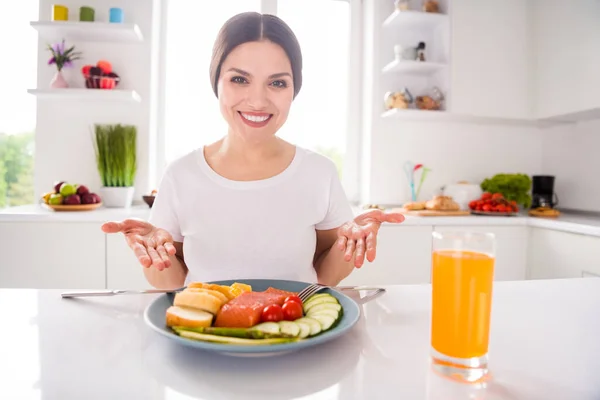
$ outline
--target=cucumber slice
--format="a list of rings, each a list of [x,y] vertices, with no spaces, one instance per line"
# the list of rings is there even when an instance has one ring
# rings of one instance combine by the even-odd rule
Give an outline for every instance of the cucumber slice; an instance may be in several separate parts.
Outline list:
[[[303,304],[303,309],[306,314],[311,308],[312,308],[320,304],[329,303],[338,304],[338,300],[334,297],[330,295],[326,295],[315,299],[308,300],[307,302]]]
[[[342,306],[338,303],[324,303],[320,304],[317,304],[311,307],[307,312],[307,314],[309,313],[313,314],[317,312],[322,310],[331,309],[339,312],[342,310]]]
[[[319,294],[315,294],[309,297],[305,302],[306,303],[313,300],[314,299],[320,298],[326,296],[332,296],[328,293],[317,293]]]
[[[300,332],[298,336],[299,338],[303,339],[309,336],[311,331],[311,327],[307,322],[299,320],[294,321],[294,323],[299,326]]]
[[[321,330],[324,331],[328,330],[335,323],[336,319],[336,318],[333,317],[328,315],[314,315],[310,318],[312,318],[318,321],[321,326]]]
[[[276,322],[264,322],[266,323],[261,323],[251,328],[252,330],[261,332],[272,335],[282,333],[281,330],[281,326]]]
[[[315,315],[327,315],[332,317],[336,319],[336,320],[340,317],[340,312],[334,309],[323,309],[315,311],[310,310],[307,314],[308,317],[311,317]]]
[[[321,324],[316,320],[312,318],[306,317],[304,317],[294,321],[297,322],[305,323],[310,326],[310,331],[309,336],[314,336],[320,333],[322,329],[321,328]]]
[[[278,323],[281,329],[281,333],[293,337],[298,337],[300,334],[300,329],[299,325],[294,322],[290,321],[279,321]]]

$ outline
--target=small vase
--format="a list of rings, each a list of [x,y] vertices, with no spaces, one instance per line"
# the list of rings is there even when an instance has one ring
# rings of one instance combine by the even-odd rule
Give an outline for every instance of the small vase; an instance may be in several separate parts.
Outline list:
[[[133,199],[134,191],[134,187],[104,187],[104,186],[100,188],[100,195],[104,206],[110,208],[127,208],[131,207]]]
[[[50,84],[50,87],[55,89],[58,88],[68,88],[69,86],[62,73],[62,71],[57,71],[52,80]]]

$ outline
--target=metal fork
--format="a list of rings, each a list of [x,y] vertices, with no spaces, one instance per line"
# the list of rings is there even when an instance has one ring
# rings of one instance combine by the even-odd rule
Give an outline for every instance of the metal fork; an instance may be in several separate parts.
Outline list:
[[[304,302],[311,296],[316,293],[324,289],[328,288],[333,290],[344,291],[369,291],[371,292],[361,299],[360,303],[363,304],[376,298],[384,294],[387,291],[383,288],[370,287],[358,286],[342,286],[332,287],[324,285],[318,284],[311,284],[298,293],[298,297]]]

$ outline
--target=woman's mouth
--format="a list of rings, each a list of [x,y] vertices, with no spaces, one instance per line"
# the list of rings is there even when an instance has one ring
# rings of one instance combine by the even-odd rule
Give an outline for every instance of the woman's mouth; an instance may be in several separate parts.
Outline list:
[[[263,127],[267,125],[273,115],[268,113],[256,113],[242,112],[238,111],[242,121],[249,126],[256,128]]]

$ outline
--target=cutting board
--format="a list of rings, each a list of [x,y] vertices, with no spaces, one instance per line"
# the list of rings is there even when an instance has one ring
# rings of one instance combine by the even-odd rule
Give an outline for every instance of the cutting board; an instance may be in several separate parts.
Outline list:
[[[454,211],[428,210],[406,210],[403,208],[396,208],[391,210],[393,212],[397,212],[401,213],[405,215],[414,216],[464,216],[471,215],[470,211],[466,210]]]

